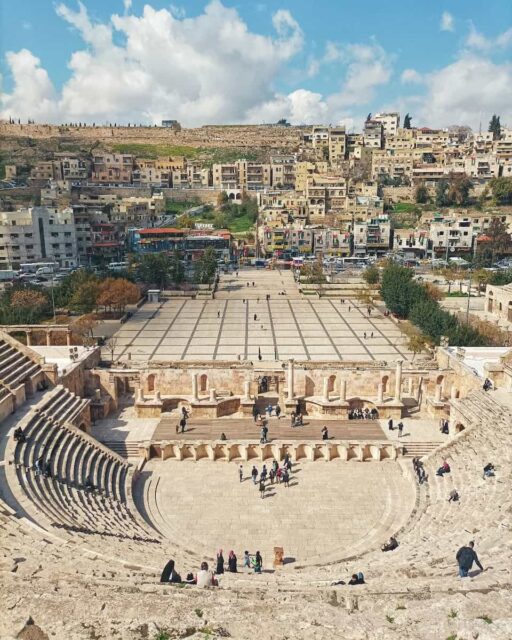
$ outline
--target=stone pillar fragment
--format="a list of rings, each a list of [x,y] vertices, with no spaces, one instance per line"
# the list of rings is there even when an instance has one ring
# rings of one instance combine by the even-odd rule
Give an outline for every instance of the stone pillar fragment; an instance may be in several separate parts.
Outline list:
[[[193,401],[197,402],[199,400],[198,395],[198,387],[197,374],[193,372],[192,377],[192,393]]]
[[[324,377],[323,382],[323,398],[322,398],[324,402],[329,402],[329,379]]]
[[[345,379],[340,380],[340,402],[345,403],[346,401],[347,383]]]
[[[288,401],[293,401],[294,397],[294,361],[291,357],[288,362],[287,390],[288,392]]]
[[[402,373],[402,368],[403,362],[399,359],[396,364],[395,387],[395,401],[399,402],[401,399]]]
[[[377,393],[377,402],[378,404],[382,404],[383,402],[383,386],[382,382],[378,384]]]

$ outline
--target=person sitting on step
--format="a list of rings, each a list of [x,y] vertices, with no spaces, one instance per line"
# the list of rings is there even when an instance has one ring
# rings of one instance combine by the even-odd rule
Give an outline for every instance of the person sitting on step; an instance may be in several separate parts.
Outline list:
[[[388,542],[383,545],[382,544],[381,550],[384,552],[391,551],[397,548],[398,547],[398,543],[395,537],[391,536]]]
[[[441,476],[441,477],[445,474],[450,472],[451,471],[450,466],[445,458],[442,465],[438,469],[436,473],[436,475]]]
[[[492,463],[488,463],[483,469],[483,478],[496,476],[495,475],[495,468],[493,464]]]

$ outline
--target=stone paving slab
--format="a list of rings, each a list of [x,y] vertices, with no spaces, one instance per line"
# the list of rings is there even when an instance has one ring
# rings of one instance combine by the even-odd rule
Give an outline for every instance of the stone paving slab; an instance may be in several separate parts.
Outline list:
[[[154,359],[168,359],[198,360],[198,354],[204,354],[207,359],[226,360],[246,356],[254,359],[260,348],[265,358],[274,359],[276,352],[281,359],[292,357],[299,359],[324,360],[354,359],[364,361],[386,359],[391,363],[398,359],[412,359],[412,354],[406,350],[406,340],[390,319],[384,317],[375,309],[369,318],[366,307],[353,300],[305,298],[301,296],[290,272],[247,271],[240,272],[238,280],[235,275],[222,276],[216,300],[171,299],[161,305],[147,304],[132,317],[117,333],[116,358],[127,361],[129,352],[133,360],[141,361],[146,354]],[[264,298],[270,292],[270,302]]]

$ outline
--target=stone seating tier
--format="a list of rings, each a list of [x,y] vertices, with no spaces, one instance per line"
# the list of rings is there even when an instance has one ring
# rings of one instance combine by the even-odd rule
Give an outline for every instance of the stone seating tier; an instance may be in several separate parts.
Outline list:
[[[9,344],[4,341],[0,341],[0,382],[7,387],[14,388],[20,384],[26,379],[42,370],[40,365],[35,363],[22,353]]]
[[[32,411],[21,426],[25,434],[25,442],[9,442],[7,458],[15,470],[14,494],[21,488],[20,501],[30,514],[35,509],[38,518],[42,518],[46,526],[62,527],[66,529],[134,538],[148,538],[148,534],[135,517],[135,511],[130,504],[131,491],[127,486],[131,481],[131,474],[127,463],[72,425],[70,421],[82,411],[87,402],[62,387],[57,387]],[[49,469],[49,476],[35,473],[35,464],[38,459],[43,470]],[[93,490],[86,488],[87,479],[92,482]]]

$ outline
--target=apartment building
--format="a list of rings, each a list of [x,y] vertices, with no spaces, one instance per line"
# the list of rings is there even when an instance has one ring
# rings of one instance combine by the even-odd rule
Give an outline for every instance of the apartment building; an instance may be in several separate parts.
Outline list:
[[[116,184],[132,184],[133,172],[135,162],[135,156],[131,154],[99,153],[93,156],[93,165],[91,179],[92,182]]]
[[[381,149],[383,145],[383,127],[382,123],[374,120],[370,120],[365,122],[363,131],[364,145],[373,149]]]
[[[383,214],[370,219],[365,222],[360,221],[355,223],[353,231],[354,241],[354,255],[382,254],[389,250],[392,242],[392,231],[388,215]]]
[[[400,252],[406,258],[422,259],[428,256],[431,248],[430,234],[428,230],[422,229],[395,229],[393,236],[393,249]]]
[[[25,263],[42,261],[55,262],[61,267],[71,267],[76,266],[78,257],[76,234],[72,208],[67,208],[61,211],[45,207],[34,207],[11,212],[0,212],[0,269],[18,269],[20,264]]]
[[[30,178],[31,182],[40,182],[52,180],[62,180],[62,171],[61,162],[54,160],[48,161],[39,161],[33,166],[30,172]]]
[[[296,182],[296,164],[294,155],[281,155],[277,156],[271,156],[270,160],[271,176],[271,186],[275,188],[294,189]]]
[[[337,164],[345,160],[346,156],[346,132],[345,127],[338,127],[329,129],[328,149],[329,151],[329,162],[332,164]]]
[[[475,234],[472,220],[468,218],[464,219],[448,218],[439,217],[435,216],[430,225],[430,236],[433,251],[438,254],[446,253],[449,256],[455,253],[468,252],[472,250],[473,246],[473,238]]]
[[[400,124],[400,114],[397,112],[392,112],[388,113],[377,113],[372,116],[372,120],[382,124],[384,136],[385,138],[395,136],[399,128]]]

